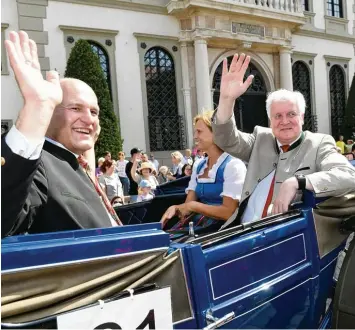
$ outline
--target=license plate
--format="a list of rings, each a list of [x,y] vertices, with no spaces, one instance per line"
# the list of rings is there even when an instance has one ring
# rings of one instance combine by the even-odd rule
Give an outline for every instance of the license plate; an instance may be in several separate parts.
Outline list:
[[[170,288],[169,287],[132,296],[100,305],[71,312],[61,315],[57,317],[57,323],[58,329],[173,329],[172,317],[171,298]]]

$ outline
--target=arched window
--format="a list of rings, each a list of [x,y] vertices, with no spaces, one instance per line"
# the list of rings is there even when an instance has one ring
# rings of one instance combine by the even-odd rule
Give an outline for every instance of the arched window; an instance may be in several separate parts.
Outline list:
[[[333,65],[329,72],[330,95],[331,115],[331,121],[332,135],[337,138],[341,133],[344,118],[346,102],[345,81],[345,75],[343,69],[338,65]]]
[[[109,57],[106,51],[102,46],[97,43],[93,41],[89,40],[90,45],[94,53],[98,55],[100,62],[100,64],[107,82],[111,97],[112,99],[111,79],[110,72],[110,68]]]
[[[176,86],[174,61],[171,55],[164,49],[160,47],[153,47],[146,52],[144,58],[147,99],[150,146],[150,151],[178,150],[184,148],[183,129],[183,123],[182,116],[179,116],[178,111],[177,95]]]
[[[311,84],[310,73],[309,69],[305,63],[301,61],[296,61],[292,67],[293,87],[295,91],[298,91],[302,93],[305,99],[306,103],[306,110],[304,118],[304,127],[303,125],[304,130],[308,130],[313,132],[317,132],[317,123],[316,116],[312,114],[312,95]]]

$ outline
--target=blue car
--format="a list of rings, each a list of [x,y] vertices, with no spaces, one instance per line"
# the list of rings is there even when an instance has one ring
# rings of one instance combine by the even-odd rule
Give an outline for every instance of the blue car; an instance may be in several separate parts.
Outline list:
[[[8,237],[2,240],[2,328],[36,328],[151,329],[169,328],[182,329],[206,329],[227,328],[231,329],[270,328],[329,328],[332,322],[343,329],[355,322],[354,303],[354,285],[343,265],[339,278],[340,284],[334,279],[338,257],[343,251],[349,234],[354,228],[354,219],[335,219],[323,214],[321,206],[323,201],[316,200],[312,194],[305,194],[303,202],[295,205],[288,212],[243,225],[232,226],[221,231],[210,233],[187,233],[177,241],[172,241],[169,234],[161,230],[160,224],[156,223],[167,206],[182,202],[185,197],[183,193],[186,179],[161,187],[157,197],[150,201],[119,207],[116,211],[126,225],[122,227],[73,231]],[[345,268],[354,274],[354,242],[352,242],[345,257]]]

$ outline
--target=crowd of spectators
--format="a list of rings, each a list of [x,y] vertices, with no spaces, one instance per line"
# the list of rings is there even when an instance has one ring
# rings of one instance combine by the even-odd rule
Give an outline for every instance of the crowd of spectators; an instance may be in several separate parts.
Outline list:
[[[100,157],[97,161],[97,167],[95,173],[102,188],[106,193],[112,204],[119,205],[127,203],[132,203],[150,199],[154,197],[154,190],[158,186],[185,176],[191,176],[194,164],[205,158],[205,154],[202,150],[196,149],[192,151],[186,148],[184,156],[180,151],[175,151],[171,153],[171,162],[170,166],[164,165],[160,166],[159,162],[152,153],[149,155],[138,148],[132,148],[130,152],[131,157],[127,159],[125,154],[122,150],[118,153],[117,161],[113,159],[109,151],[105,152],[104,157]]]

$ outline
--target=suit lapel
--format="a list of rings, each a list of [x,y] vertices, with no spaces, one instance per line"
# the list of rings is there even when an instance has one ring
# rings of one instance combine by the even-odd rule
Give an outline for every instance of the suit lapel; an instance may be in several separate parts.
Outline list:
[[[80,178],[78,178],[83,186],[81,190],[83,194],[83,198],[85,198],[85,194],[88,194],[93,198],[92,203],[95,199],[95,202],[90,206],[93,210],[92,215],[101,221],[105,222],[105,226],[110,227],[111,224],[108,213],[105,207],[92,182],[88,176],[79,164],[75,155],[69,151],[50,142],[45,141],[43,149],[56,158],[63,161],[67,162],[74,171]],[[75,219],[75,221],[79,222],[83,221],[80,219]]]
[[[43,148],[45,150],[57,158],[64,160],[69,163],[71,167],[75,170],[79,169],[79,164],[74,154],[69,151],[50,142],[46,141],[45,142]]]

